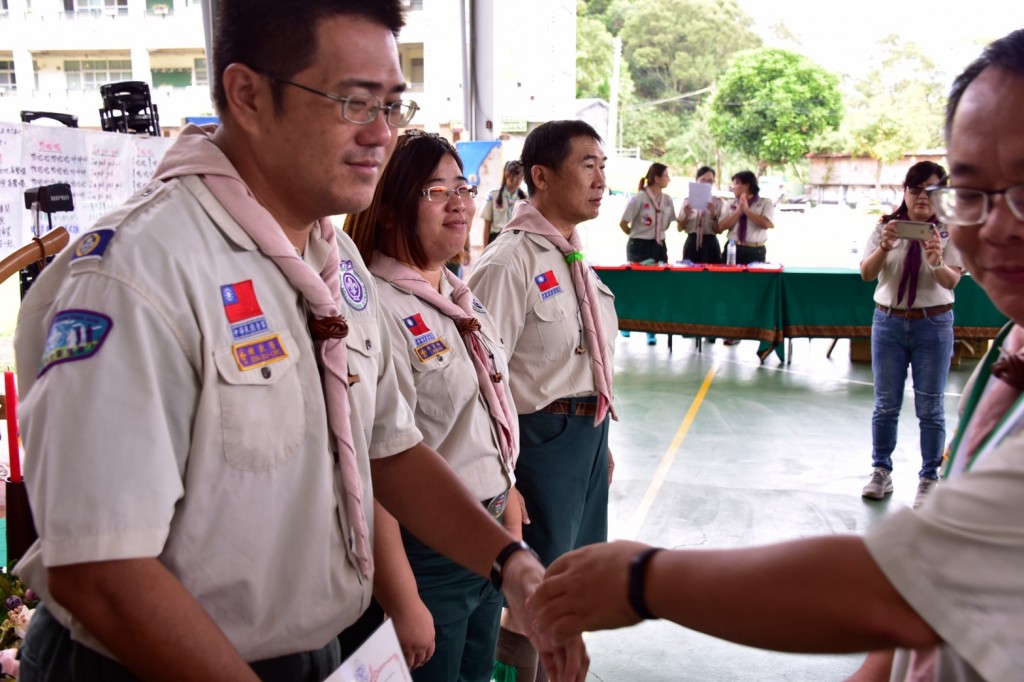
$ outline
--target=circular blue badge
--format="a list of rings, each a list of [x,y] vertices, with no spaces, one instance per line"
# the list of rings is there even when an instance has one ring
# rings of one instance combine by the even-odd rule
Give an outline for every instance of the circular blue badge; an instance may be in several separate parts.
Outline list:
[[[363,310],[366,306],[368,302],[368,297],[365,285],[354,271],[347,270],[341,273],[341,291],[345,299],[352,308],[356,310]]]

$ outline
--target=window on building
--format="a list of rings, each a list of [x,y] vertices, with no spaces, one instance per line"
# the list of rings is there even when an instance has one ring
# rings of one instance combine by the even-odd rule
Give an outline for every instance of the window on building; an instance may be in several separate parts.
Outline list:
[[[172,0],[146,0],[147,13],[157,15],[166,15],[173,14],[173,4]]]
[[[64,0],[65,11],[94,12],[101,12],[121,14],[127,14],[128,8],[128,0]]]
[[[16,91],[16,83],[15,68],[13,60],[4,59],[0,59],[0,94],[8,94]]]
[[[209,80],[207,60],[204,58],[194,58],[193,80],[193,84],[199,86],[209,86]]]
[[[87,91],[98,90],[100,86],[109,83],[127,81],[132,80],[132,67],[130,59],[98,59],[96,60],[66,60],[64,64],[65,74],[68,90]]]
[[[8,0],[0,0],[0,13],[6,14],[7,13],[9,9],[8,4]]]
[[[400,61],[403,75],[412,90],[417,91],[422,90],[424,82],[424,52],[422,43],[401,44],[399,49]]]
[[[192,70],[188,68],[175,68],[171,69],[167,68],[159,69],[155,68],[151,70],[152,84],[154,88],[165,87],[180,88],[189,87],[192,83]]]

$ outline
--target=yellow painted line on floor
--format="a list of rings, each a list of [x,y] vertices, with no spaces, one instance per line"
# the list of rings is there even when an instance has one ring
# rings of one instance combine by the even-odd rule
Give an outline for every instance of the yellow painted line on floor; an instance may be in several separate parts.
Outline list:
[[[706,375],[698,392],[690,406],[681,424],[660,463],[638,507],[634,513],[624,535],[625,539],[636,539],[649,511],[663,484],[681,446],[711,385],[714,376],[720,364],[721,360],[717,360]]]

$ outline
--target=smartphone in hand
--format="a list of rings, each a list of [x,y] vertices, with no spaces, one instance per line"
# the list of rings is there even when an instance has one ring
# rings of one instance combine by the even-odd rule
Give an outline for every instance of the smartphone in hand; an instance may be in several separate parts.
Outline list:
[[[925,222],[899,220],[895,222],[898,237],[902,239],[909,239],[927,241],[932,237],[935,228],[931,223]]]

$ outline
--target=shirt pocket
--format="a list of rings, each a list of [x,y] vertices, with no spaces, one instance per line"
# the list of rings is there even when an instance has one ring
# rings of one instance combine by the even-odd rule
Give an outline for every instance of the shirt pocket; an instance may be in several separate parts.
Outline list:
[[[540,303],[534,310],[537,320],[536,328],[537,340],[546,359],[551,360],[563,360],[571,354],[571,349],[575,348],[581,341],[581,325],[575,314],[575,305],[571,311],[554,300],[547,300]],[[572,295],[568,292],[564,292],[558,295],[564,297]]]
[[[216,353],[214,357],[220,380],[219,388],[224,450],[226,459],[231,466],[243,471],[267,471],[285,462],[300,449],[306,429],[304,400],[297,364],[300,357],[299,348],[288,330],[276,334],[280,351],[272,350],[273,359],[268,362],[256,363],[244,368],[236,358],[236,351],[241,346],[261,343],[261,339],[235,345],[229,350]]]
[[[418,348],[410,348],[410,360],[413,372],[413,379],[416,392],[416,410],[440,425],[452,420],[455,412],[455,403],[453,392],[461,385],[457,377],[458,369],[452,367],[459,360],[456,356],[458,349],[451,347],[450,339],[440,339],[428,343]],[[476,385],[476,377],[470,364],[470,372],[463,371],[462,382],[472,381]],[[429,349],[436,351],[424,361],[418,354]],[[439,340],[443,347],[437,345]],[[463,343],[460,338],[457,343]]]
[[[618,330],[618,321],[614,303],[615,297],[611,289],[600,280],[595,277],[596,287],[599,293],[600,307],[602,314],[602,323],[604,328],[606,344],[609,349],[613,349]]]
[[[349,393],[350,407],[363,429],[366,444],[371,442],[377,401],[377,391],[378,373],[381,362],[382,344],[376,318],[366,315],[353,315],[347,319],[349,331],[345,339],[347,349],[348,375],[358,377],[358,381],[350,384]]]

